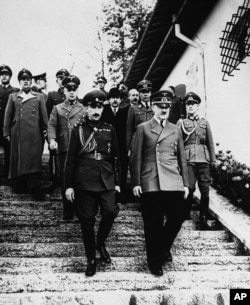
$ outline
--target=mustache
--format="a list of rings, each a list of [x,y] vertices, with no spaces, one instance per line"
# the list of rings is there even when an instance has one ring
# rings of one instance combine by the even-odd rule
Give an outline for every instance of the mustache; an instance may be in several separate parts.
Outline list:
[[[101,115],[97,113],[96,113],[92,115],[95,117],[99,117]]]

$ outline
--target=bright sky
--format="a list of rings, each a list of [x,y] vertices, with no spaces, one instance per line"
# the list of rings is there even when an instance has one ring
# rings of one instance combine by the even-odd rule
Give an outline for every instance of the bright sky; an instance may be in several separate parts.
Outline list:
[[[101,8],[101,3],[105,0],[4,0],[0,0],[0,23],[1,33],[0,56],[0,64],[6,64],[10,66],[13,71],[12,84],[18,87],[17,74],[23,68],[29,69],[34,75],[46,72],[48,80],[48,91],[57,89],[55,78],[55,74],[59,69],[64,68],[69,70],[73,67],[72,73],[78,76],[81,81],[81,85],[79,89],[79,97],[92,88],[93,82],[96,73],[101,70],[100,63],[100,54],[94,46],[98,46],[97,34],[98,24],[96,17],[100,14]]]

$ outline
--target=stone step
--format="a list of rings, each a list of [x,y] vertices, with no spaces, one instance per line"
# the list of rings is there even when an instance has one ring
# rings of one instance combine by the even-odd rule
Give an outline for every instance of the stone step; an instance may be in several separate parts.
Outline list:
[[[52,231],[50,227],[40,227],[36,228],[28,227],[22,227],[20,231],[18,228],[12,229],[2,229],[0,232],[0,243],[4,242],[29,243],[43,243],[74,242],[82,242],[82,236],[80,228],[80,225],[68,225],[60,225],[54,228]],[[209,231],[187,230],[185,226],[177,235],[176,241],[181,242],[186,240],[190,241],[205,240],[212,240],[217,242],[229,240],[229,234],[224,231],[220,230],[216,231]],[[138,226],[138,228],[134,228],[133,226],[115,222],[114,226],[110,234],[110,241],[116,239],[128,239],[132,238],[138,240],[144,239],[144,231],[142,225]]]
[[[57,292],[112,291],[117,291],[121,290],[128,291],[144,291],[159,290],[174,289],[196,289],[200,291],[210,289],[219,289],[242,288],[250,288],[250,273],[245,271],[234,272],[233,277],[231,271],[218,271],[214,272],[208,271],[187,272],[183,271],[170,271],[164,273],[163,277],[158,277],[154,276],[149,273],[121,272],[99,272],[94,276],[90,278],[86,277],[84,273],[56,273],[34,274],[1,275],[0,288],[0,293],[14,293]]]
[[[29,274],[54,273],[75,273],[84,272],[86,267],[86,257],[64,257],[60,258],[56,257],[48,258],[28,258],[0,257],[0,274]],[[177,271],[217,271],[233,271],[237,272],[242,271],[250,271],[250,257],[246,256],[224,256],[220,257],[214,256],[201,257],[187,256],[173,256],[173,262],[164,265],[164,272]],[[98,272],[109,272],[113,271],[126,272],[144,272],[149,273],[145,254],[135,257],[113,257],[110,265],[102,266],[97,255],[98,263],[97,268]]]
[[[84,254],[83,244],[79,243],[18,243],[0,243],[0,256],[5,257],[69,257],[74,256],[78,257]],[[204,240],[204,241],[187,242],[179,243],[175,243],[172,248],[172,252],[174,255],[195,256],[205,256],[209,255],[213,256],[230,255],[240,255],[244,252],[238,246],[236,242],[231,242],[227,243],[223,242],[217,243],[218,242]],[[111,255],[115,257],[130,257],[140,255],[145,251],[144,240],[132,240],[124,239],[123,241],[115,240],[111,243],[107,242],[107,246],[109,249]]]
[[[193,289],[189,290],[183,289],[182,290],[174,289],[170,290],[128,291],[121,290],[111,291],[100,291],[74,292],[68,291],[59,293],[57,292],[28,293],[2,294],[0,301],[0,305],[55,305],[60,305],[64,304],[73,305],[154,305],[189,305],[193,304],[200,305],[229,305],[229,289]]]

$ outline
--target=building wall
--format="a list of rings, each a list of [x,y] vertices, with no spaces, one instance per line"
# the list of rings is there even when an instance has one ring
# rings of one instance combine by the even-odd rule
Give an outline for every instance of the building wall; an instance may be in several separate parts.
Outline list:
[[[201,114],[207,117],[212,127],[215,142],[219,142],[221,148],[225,150],[230,149],[238,161],[246,163],[250,166],[250,58],[248,57],[244,60],[246,64],[242,63],[237,67],[241,70],[233,72],[234,77],[227,77],[228,81],[222,81],[223,74],[222,72],[220,38],[227,22],[231,21],[232,14],[236,13],[240,5],[243,5],[244,0],[221,0],[213,12],[194,38],[194,41],[204,44],[205,67],[206,101],[205,98],[203,80],[202,61],[198,51],[192,47],[188,47],[186,51],[164,84],[162,88],[163,89],[170,85],[186,84],[187,91],[195,91],[202,97],[203,101],[201,105]]]

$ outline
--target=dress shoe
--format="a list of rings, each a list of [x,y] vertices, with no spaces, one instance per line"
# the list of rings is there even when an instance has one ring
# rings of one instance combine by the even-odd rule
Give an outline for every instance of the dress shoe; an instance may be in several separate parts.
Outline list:
[[[93,260],[88,260],[87,263],[87,267],[85,273],[86,276],[93,276],[96,272],[96,259],[91,259]]]
[[[162,267],[155,267],[151,266],[153,267],[149,267],[151,273],[156,276],[163,276],[163,272]]]
[[[207,219],[204,215],[203,217],[200,217],[200,229],[203,230],[209,230],[209,227],[207,223]]]
[[[111,263],[111,259],[109,254],[104,244],[100,246],[97,246],[97,250],[100,254],[100,257],[103,262],[109,264]]]
[[[172,255],[170,251],[165,251],[164,254],[164,258],[163,256],[164,262],[172,262],[173,260]]]

